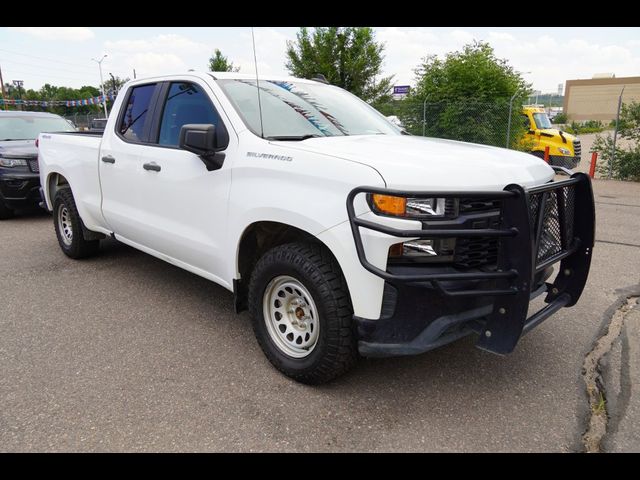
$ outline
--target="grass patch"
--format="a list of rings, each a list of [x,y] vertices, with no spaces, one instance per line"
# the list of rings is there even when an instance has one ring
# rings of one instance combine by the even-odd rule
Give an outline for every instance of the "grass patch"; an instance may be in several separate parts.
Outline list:
[[[602,392],[598,392],[598,398],[597,402],[593,405],[592,410],[593,408],[593,413],[598,415],[602,415],[606,414],[606,400]]]

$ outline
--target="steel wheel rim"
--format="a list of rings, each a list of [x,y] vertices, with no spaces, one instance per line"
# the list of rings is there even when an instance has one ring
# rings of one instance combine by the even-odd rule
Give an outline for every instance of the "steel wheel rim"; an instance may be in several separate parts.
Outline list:
[[[312,352],[317,344],[320,329],[318,311],[311,295],[301,282],[290,276],[278,276],[270,281],[263,294],[263,316],[270,338],[281,352],[293,358],[304,358]]]
[[[63,242],[65,245],[69,246],[72,244],[73,236],[73,229],[70,216],[67,208],[63,203],[58,210],[58,229]]]

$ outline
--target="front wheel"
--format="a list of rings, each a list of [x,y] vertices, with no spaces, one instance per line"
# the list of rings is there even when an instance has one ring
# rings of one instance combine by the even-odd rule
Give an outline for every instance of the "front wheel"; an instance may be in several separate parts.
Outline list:
[[[79,214],[72,194],[70,188],[62,188],[57,192],[54,200],[53,213],[54,225],[58,241],[61,248],[64,253],[71,258],[77,259],[87,257],[97,253],[99,246],[99,240],[86,240],[83,235],[82,226],[82,221]]]
[[[353,366],[357,358],[357,348],[352,325],[353,313],[345,280],[336,261],[325,248],[318,244],[310,243],[292,243],[275,247],[264,255],[257,264],[251,277],[248,302],[254,331],[261,348],[274,366],[284,374],[302,383],[317,384],[329,381],[344,373]]]

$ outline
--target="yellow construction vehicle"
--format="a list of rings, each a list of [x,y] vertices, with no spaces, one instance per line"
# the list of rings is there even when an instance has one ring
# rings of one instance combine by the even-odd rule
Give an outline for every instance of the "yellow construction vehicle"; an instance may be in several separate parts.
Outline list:
[[[581,145],[579,140],[575,136],[553,127],[542,105],[524,105],[522,109],[522,118],[524,126],[527,131],[521,141],[523,144],[527,144],[531,146],[531,153],[544,159],[545,152],[545,148],[549,146],[549,164],[569,168],[574,168],[579,164],[581,157]]]

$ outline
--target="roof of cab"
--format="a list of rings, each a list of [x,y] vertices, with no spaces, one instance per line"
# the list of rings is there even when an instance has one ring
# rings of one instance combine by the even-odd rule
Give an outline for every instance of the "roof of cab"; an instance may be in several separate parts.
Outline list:
[[[226,80],[226,79],[249,80],[255,80],[256,76],[255,73],[251,74],[234,72],[204,72],[210,75],[215,79]],[[261,80],[267,80],[284,81],[308,83],[321,83],[314,80],[298,78],[290,76],[266,75],[259,75],[258,75]]]
[[[255,80],[256,76],[255,73],[221,72],[199,71],[192,70],[185,72],[175,72],[164,75],[160,75],[143,78],[139,77],[130,81],[136,84],[152,81],[160,81],[174,77],[187,76],[194,76],[202,78],[206,80],[212,78],[216,80]],[[259,74],[259,80],[281,81],[319,84],[323,83],[315,80],[298,78],[290,76],[273,75],[267,74]]]

